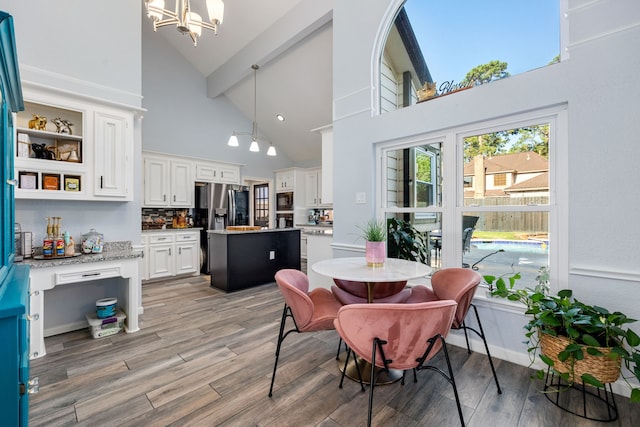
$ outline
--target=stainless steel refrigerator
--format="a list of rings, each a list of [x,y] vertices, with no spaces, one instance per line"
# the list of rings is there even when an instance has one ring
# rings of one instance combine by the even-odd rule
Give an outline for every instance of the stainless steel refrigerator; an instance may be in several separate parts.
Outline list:
[[[227,226],[244,225],[249,225],[249,191],[247,187],[237,185],[213,183],[201,183],[197,182],[195,188],[195,226],[204,228],[201,234],[201,251],[203,258],[202,273],[209,273],[209,261],[213,255],[209,250],[207,230],[224,230]]]

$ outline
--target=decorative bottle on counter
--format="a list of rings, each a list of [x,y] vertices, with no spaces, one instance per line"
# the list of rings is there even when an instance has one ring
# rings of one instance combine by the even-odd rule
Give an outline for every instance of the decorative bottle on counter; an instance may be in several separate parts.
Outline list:
[[[49,258],[54,256],[54,241],[52,233],[51,217],[46,217],[47,221],[46,236],[43,240],[43,257]]]

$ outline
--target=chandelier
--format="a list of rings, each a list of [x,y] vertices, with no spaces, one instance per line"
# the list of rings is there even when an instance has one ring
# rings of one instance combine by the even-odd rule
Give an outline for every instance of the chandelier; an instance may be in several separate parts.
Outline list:
[[[258,129],[256,116],[257,94],[257,71],[260,66],[255,64],[251,66],[254,72],[254,116],[252,126],[252,132],[233,132],[228,141],[228,145],[232,147],[239,147],[239,142],[237,136],[242,135],[250,135],[252,139],[249,150],[253,152],[259,152],[260,148],[258,142]],[[276,156],[276,149],[270,141],[269,143],[269,147],[267,151],[267,156]]]
[[[224,4],[223,0],[206,0],[206,5],[209,22],[203,21],[201,16],[197,13],[191,11],[190,0],[175,0],[175,11],[165,9],[165,0],[145,0],[147,15],[152,21],[154,32],[159,27],[175,24],[178,31],[184,34],[189,34],[195,46],[197,46],[197,39],[201,34],[203,28],[211,30],[217,35],[217,26],[223,22]]]

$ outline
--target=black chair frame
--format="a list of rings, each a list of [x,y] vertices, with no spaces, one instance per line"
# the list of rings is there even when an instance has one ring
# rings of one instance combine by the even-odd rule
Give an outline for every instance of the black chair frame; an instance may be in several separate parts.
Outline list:
[[[463,329],[464,331],[468,354],[471,354],[471,352],[467,330],[470,330],[474,332],[482,339],[494,378],[496,385],[498,394],[502,394],[502,392],[497,376],[496,372],[489,349],[487,341],[483,330],[481,321],[476,307],[474,304],[470,304],[470,307],[473,308],[478,325],[479,331],[472,327],[465,325],[467,324],[463,321],[460,327],[456,328],[452,327],[452,329],[456,330]]]
[[[272,394],[275,378],[281,347],[281,345],[284,340],[290,333],[295,332],[299,333],[300,332],[293,316],[293,314],[289,306],[285,303],[282,315],[279,333],[278,338],[274,367],[269,392],[269,397],[272,397]],[[294,327],[289,330],[285,333],[284,330],[285,330],[286,322],[288,317],[290,317],[294,323]]]
[[[414,378],[414,382],[417,382],[417,371],[424,370],[431,370],[437,372],[449,382],[453,389],[459,416],[462,427],[465,426],[462,410],[452,368],[449,357],[445,340],[439,333],[437,335],[427,340],[429,344],[422,357],[416,359],[417,365],[413,370]],[[386,358],[383,346],[389,342],[375,337],[372,346],[371,381],[369,398],[367,426],[371,426],[373,401],[373,396],[375,384],[376,368],[376,359],[378,349],[382,358],[385,372],[389,370],[389,364],[393,361]],[[448,374],[439,368],[433,365],[424,365],[426,359],[431,352],[435,343],[440,339],[447,366]],[[347,347],[347,356],[339,387],[342,388],[347,363],[351,352],[356,358],[356,354],[351,349]],[[362,378],[358,367],[358,374],[360,378],[360,383],[363,393],[364,389]],[[401,384],[404,384],[404,372]]]

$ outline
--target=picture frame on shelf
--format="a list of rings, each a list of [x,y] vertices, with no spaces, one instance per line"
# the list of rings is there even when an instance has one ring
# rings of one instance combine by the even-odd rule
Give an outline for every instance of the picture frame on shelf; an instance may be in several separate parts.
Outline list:
[[[51,190],[55,191],[60,190],[60,175],[56,174],[44,174],[43,172],[42,179],[42,189],[45,190]]]
[[[79,192],[81,189],[81,181],[80,176],[65,176],[64,183],[64,190],[66,191],[75,192]]]
[[[38,172],[19,171],[19,189],[38,189]]]

